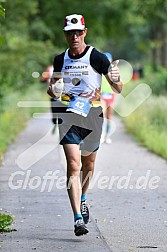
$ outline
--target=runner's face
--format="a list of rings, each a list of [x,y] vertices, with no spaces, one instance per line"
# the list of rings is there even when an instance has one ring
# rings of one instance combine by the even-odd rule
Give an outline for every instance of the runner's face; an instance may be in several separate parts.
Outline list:
[[[65,33],[65,36],[70,48],[73,49],[79,49],[84,43],[84,39],[86,35],[87,31],[87,29],[83,30],[85,31],[73,30],[67,32],[63,32]]]

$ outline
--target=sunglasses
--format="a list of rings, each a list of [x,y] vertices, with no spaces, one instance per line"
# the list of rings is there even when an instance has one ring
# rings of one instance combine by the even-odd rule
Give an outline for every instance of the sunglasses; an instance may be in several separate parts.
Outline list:
[[[66,35],[70,37],[76,35],[78,37],[82,35],[83,35],[84,31],[85,30],[81,31],[83,30],[75,30],[71,31],[68,31],[64,33],[68,34]]]

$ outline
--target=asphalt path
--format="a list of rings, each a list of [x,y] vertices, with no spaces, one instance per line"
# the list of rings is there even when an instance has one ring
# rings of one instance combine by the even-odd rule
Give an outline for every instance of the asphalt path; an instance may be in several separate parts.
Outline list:
[[[88,194],[88,200],[91,216],[89,224],[88,222],[89,233],[82,237],[75,237],[73,230],[73,217],[66,191],[65,182],[66,167],[64,155],[61,147],[58,143],[58,131],[52,134],[53,126],[50,119],[43,118],[33,119],[28,122],[27,126],[19,135],[16,141],[9,148],[4,157],[3,163],[0,169],[0,211],[14,215],[15,222],[13,226],[17,231],[0,234],[0,250],[4,252],[13,251],[11,252],[38,251],[43,252],[62,251],[95,252],[93,251],[108,252],[127,252],[131,251],[138,252],[167,252],[167,164],[165,160],[150,152],[136,143],[130,135],[126,133],[122,123],[120,119],[114,116],[113,121],[113,127],[112,142],[110,145],[102,144],[98,152],[95,168],[95,173]]]

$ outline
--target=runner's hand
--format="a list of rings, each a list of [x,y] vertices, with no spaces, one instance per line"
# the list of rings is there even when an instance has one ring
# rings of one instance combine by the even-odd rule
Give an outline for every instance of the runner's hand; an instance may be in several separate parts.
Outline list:
[[[63,90],[64,85],[63,80],[64,79],[60,79],[58,80],[54,83],[50,83],[49,87],[47,91],[48,94],[52,97],[57,99],[60,98],[61,95]]]
[[[120,75],[118,66],[119,60],[117,60],[111,63],[110,72],[110,76],[113,83],[121,82],[120,81]]]
[[[53,85],[55,84],[50,84],[47,91],[47,94],[51,96],[52,98],[57,99],[58,97],[54,94]]]

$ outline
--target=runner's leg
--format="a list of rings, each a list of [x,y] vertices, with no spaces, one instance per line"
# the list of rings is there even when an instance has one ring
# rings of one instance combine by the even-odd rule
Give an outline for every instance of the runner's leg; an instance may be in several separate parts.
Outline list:
[[[81,155],[82,169],[81,167],[82,175],[82,194],[86,194],[90,183],[90,181],[92,177],[94,172],[94,168],[96,156],[97,152],[92,152],[88,155],[85,155],[85,151],[83,151],[82,150]],[[84,154],[83,156],[82,154],[83,152]]]
[[[70,201],[74,215],[75,217],[75,215],[80,213],[81,192],[80,173],[80,154],[79,145],[75,144],[64,144],[63,146],[66,157],[67,163],[67,189]]]

